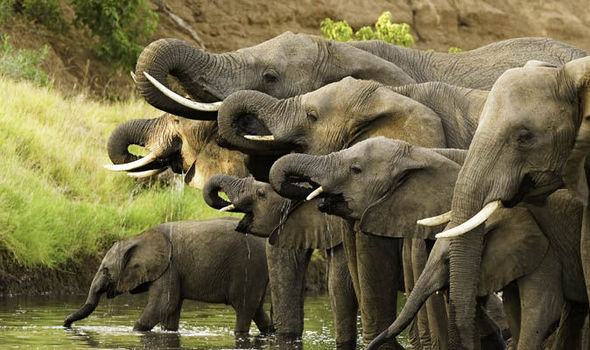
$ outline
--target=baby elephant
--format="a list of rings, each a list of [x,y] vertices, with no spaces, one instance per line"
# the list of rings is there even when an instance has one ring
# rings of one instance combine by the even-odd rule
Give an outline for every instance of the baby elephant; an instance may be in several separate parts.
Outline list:
[[[103,292],[109,299],[128,291],[132,294],[148,291],[148,302],[140,318],[134,326],[135,331],[149,331],[159,322],[164,330],[177,330],[183,300],[188,299],[214,303],[230,304],[236,311],[235,336],[243,336],[248,334],[252,319],[262,334],[272,331],[272,323],[263,308],[265,292],[268,281],[268,275],[265,250],[265,240],[251,235],[247,236],[234,231],[240,220],[232,218],[222,218],[205,221],[187,221],[166,223],[151,228],[136,236],[129,237],[114,244],[105,256],[92,282],[86,302],[79,310],[69,315],[64,322],[64,327],[70,327],[73,322],[86,318],[94,311]]]

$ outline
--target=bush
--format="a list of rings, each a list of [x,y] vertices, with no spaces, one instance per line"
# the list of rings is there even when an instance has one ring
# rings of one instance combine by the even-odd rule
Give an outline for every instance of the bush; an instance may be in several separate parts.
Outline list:
[[[320,24],[320,28],[324,36],[329,39],[341,41],[362,40],[382,40],[389,43],[405,47],[413,46],[414,40],[410,32],[410,26],[405,23],[398,24],[390,22],[392,16],[390,12],[384,12],[379,17],[375,25],[375,30],[367,26],[360,28],[357,32],[353,34],[353,30],[346,21],[339,21],[335,22],[329,18],[324,19]]]
[[[62,33],[68,29],[68,25],[64,18],[63,11],[57,0],[24,0],[22,3],[23,12],[25,16],[34,21],[45,26],[49,29]]]
[[[449,46],[448,53],[458,53],[462,52],[462,49],[458,47],[451,46],[450,48]]]
[[[10,44],[8,35],[2,35],[0,38],[0,75],[8,77],[14,80],[29,80],[40,86],[51,86],[51,81],[48,76],[41,67],[48,53],[49,48],[46,44],[41,50],[16,49]]]
[[[8,21],[14,14],[14,10],[15,0],[0,0],[0,25],[1,25]]]
[[[114,62],[126,69],[133,69],[142,48],[139,44],[147,40],[154,32],[158,23],[158,16],[149,8],[149,1],[143,0],[128,0],[124,1],[114,0],[71,0],[76,16],[74,23],[79,28],[87,28],[89,36],[98,39],[95,45],[95,50],[101,58]]]

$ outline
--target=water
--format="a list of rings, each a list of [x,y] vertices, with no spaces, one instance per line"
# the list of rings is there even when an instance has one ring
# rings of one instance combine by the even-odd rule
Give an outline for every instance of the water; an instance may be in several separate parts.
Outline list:
[[[230,349],[239,348],[262,349],[285,349],[284,345],[279,346],[274,339],[254,337],[259,333],[253,322],[250,333],[251,338],[237,343],[233,335],[235,313],[231,307],[224,305],[203,303],[184,300],[179,332],[163,332],[157,326],[150,332],[133,332],[132,327],[139,317],[146,302],[146,294],[132,296],[123,295],[113,299],[103,299],[93,314],[86,319],[73,324],[72,330],[66,330],[61,326],[66,316],[84,303],[86,296],[48,296],[0,298],[0,344],[5,348],[89,348],[112,349],[116,348],[171,349]],[[336,347],[333,338],[333,323],[328,296],[306,297],[305,304],[305,327],[302,343],[290,348],[321,349],[332,349]]]

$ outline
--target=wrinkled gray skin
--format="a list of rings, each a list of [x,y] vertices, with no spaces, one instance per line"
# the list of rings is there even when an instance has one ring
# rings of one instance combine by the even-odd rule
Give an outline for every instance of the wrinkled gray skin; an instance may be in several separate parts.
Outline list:
[[[325,215],[317,211],[315,201],[291,205],[290,201],[281,197],[267,183],[256,181],[253,177],[237,178],[226,175],[216,175],[208,180],[203,190],[203,197],[210,206],[219,209],[231,203],[236,207],[233,211],[246,213],[238,226],[239,231],[263,237],[270,237],[271,244],[278,249],[327,249],[328,267],[328,287],[334,319],[336,344],[338,349],[356,349],[356,322],[358,305],[348,268],[341,235],[343,231],[351,231],[347,222],[337,217]],[[230,203],[218,196],[223,191],[230,199]],[[292,286],[275,286],[271,284],[271,288],[292,288]],[[277,270],[285,267],[276,266]],[[277,315],[279,322],[282,315]]]
[[[279,98],[294,96],[311,91],[348,76],[360,79],[375,80],[387,85],[395,86],[418,82],[441,81],[460,86],[475,88],[489,88],[506,69],[521,66],[531,59],[541,59],[558,65],[585,55],[583,51],[561,42],[543,38],[524,38],[507,40],[457,54],[433,53],[403,48],[378,41],[371,41],[351,44],[328,40],[315,36],[286,32],[274,38],[255,46],[228,53],[214,54],[195,48],[185,42],[174,39],[160,39],[147,46],[138,59],[136,73],[138,90],[150,104],[161,110],[193,119],[215,119],[215,113],[195,111],[179,105],[163,95],[144,77],[143,72],[147,72],[161,82],[167,84],[167,74],[174,75],[191,98],[198,101],[209,102],[224,99],[233,92],[240,90],[257,90]]]
[[[156,226],[140,234],[115,243],[105,256],[92,282],[86,303],[80,309],[67,317],[63,326],[70,327],[72,323],[87,317],[94,311],[103,292],[110,298],[128,292],[133,294],[148,291],[148,302],[140,318],[134,326],[135,331],[150,331],[158,322],[164,330],[177,330],[183,300],[187,299],[213,303],[223,303],[231,305],[236,311],[235,335],[240,336],[247,335],[253,319],[262,334],[272,332],[272,322],[263,309],[264,298],[268,279],[264,239],[251,236],[247,237],[235,231],[239,219],[229,218],[211,220],[172,222]],[[260,277],[247,279],[247,275]]]
[[[391,237],[432,238],[442,227],[427,228],[415,225],[417,219],[445,211],[450,207],[456,178],[467,151],[446,149],[426,149],[386,138],[374,138],[360,143],[348,149],[326,156],[288,155],[276,162],[271,171],[271,179],[275,185],[275,172],[288,179],[292,183],[304,178],[324,188],[321,210],[355,220],[358,229],[366,233]],[[504,293],[513,339],[523,349],[539,349],[554,323],[558,321],[566,299],[576,302],[575,290],[579,291],[584,289],[582,279],[578,280],[574,289],[567,281],[568,267],[576,263],[575,257],[559,256],[565,244],[553,245],[552,241],[566,235],[569,251],[576,250],[576,228],[559,228],[559,237],[545,237],[528,209],[517,207],[496,212],[488,221],[485,228],[486,240],[478,286],[478,296],[482,297],[500,290],[513,283]],[[407,327],[429,295],[448,287],[449,240],[439,239],[435,243],[425,268],[401,313],[394,323],[372,343],[370,348],[375,349],[386,340],[394,337]],[[489,348],[489,327],[477,319],[483,348]],[[571,200],[567,193],[557,193],[549,199],[552,206],[559,207]],[[572,348],[571,337],[558,337],[555,349]],[[581,206],[569,212],[580,218]],[[556,220],[552,214],[543,213],[551,217],[544,220]],[[305,162],[305,168],[294,166]],[[424,197],[437,200],[424,201]],[[554,229],[549,235],[557,233]]]
[[[568,63],[559,68],[540,62],[530,62],[524,68],[512,69],[503,74],[493,86],[480,118],[480,123],[455,188],[452,205],[453,214],[450,228],[460,224],[474,215],[486,204],[499,199],[508,207],[522,200],[541,199],[556,189],[563,182],[560,176],[563,172],[565,182],[587,208],[588,199],[584,165],[590,143],[588,121],[590,110],[588,86],[590,81],[590,58],[586,57]],[[450,245],[450,284],[451,336],[456,348],[473,348],[473,321],[479,261],[483,247],[483,230],[479,227],[460,237],[452,239]],[[566,281],[581,277],[582,265],[586,276],[586,286],[590,288],[590,231],[584,225],[581,237],[581,250],[569,251],[563,247],[564,255],[581,257],[577,265],[566,268],[571,274]],[[533,213],[544,232],[555,230],[557,225],[564,227],[575,227],[579,224],[572,215],[562,208],[557,208],[556,222],[548,222],[536,212],[547,211],[541,200]],[[581,293],[576,300],[586,301],[585,293]],[[558,247],[565,245],[557,241]]]

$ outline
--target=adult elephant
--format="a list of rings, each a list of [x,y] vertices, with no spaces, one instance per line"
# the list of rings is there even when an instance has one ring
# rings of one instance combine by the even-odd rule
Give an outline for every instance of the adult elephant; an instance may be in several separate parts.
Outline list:
[[[403,48],[377,41],[350,44],[324,39],[316,36],[288,32],[255,46],[228,53],[214,54],[196,48],[183,41],[174,39],[160,39],[147,46],[138,59],[136,70],[138,91],[151,104],[157,108],[174,114],[194,119],[215,119],[215,108],[199,105],[195,101],[208,102],[224,100],[232,92],[249,89],[264,92],[278,98],[290,97],[315,90],[331,82],[337,81],[347,76],[378,81],[387,85],[395,86],[418,82],[441,81],[456,85],[473,88],[489,88],[506,69],[521,66],[531,59],[540,59],[556,64],[562,64],[574,58],[585,56],[585,52],[569,45],[554,40],[542,38],[524,38],[507,40],[487,45],[478,49],[457,54],[435,53]],[[176,77],[186,92],[194,101],[189,101],[181,96],[162,92],[151,83],[144,73],[163,84],[164,88],[168,86],[167,76],[171,74]]]
[[[586,169],[584,165],[590,138],[588,118],[590,114],[589,94],[590,70],[590,57],[585,57],[568,63],[560,67],[537,61],[530,62],[522,68],[509,70],[494,84],[480,118],[480,123],[457,181],[452,202],[452,219],[448,231],[440,237],[452,237],[450,244],[450,284],[451,336],[456,348],[474,348],[474,337],[473,320],[477,279],[483,245],[481,220],[469,220],[481,211],[488,214],[500,204],[512,206],[521,201],[537,201],[529,205],[536,207],[532,211],[544,232],[576,224],[573,216],[567,214],[567,207],[555,209],[558,214],[554,223],[547,219],[542,199],[561,185],[563,172],[565,181],[588,208]],[[585,273],[587,290],[579,291],[578,300],[587,300],[587,291],[590,284],[590,235],[586,225],[588,219],[587,210],[581,237],[581,249],[563,249],[562,255],[578,257],[566,269],[570,279],[581,278],[582,265]],[[561,237],[558,231],[554,237]],[[556,246],[561,247],[561,243],[557,241]]]
[[[262,158],[252,159],[243,153],[222,148],[216,143],[217,127],[215,121],[202,121],[192,120],[168,114],[156,118],[131,120],[121,124],[112,132],[107,145],[109,156],[114,165],[105,166],[111,170],[124,171],[129,175],[135,177],[151,176],[168,168],[178,173],[186,174],[185,181],[193,187],[202,188],[206,180],[214,174],[225,173],[240,177],[252,175],[248,169],[260,169],[260,165],[254,164]],[[267,244],[267,256],[271,286],[271,296],[273,307],[273,319],[278,337],[282,340],[291,341],[301,337],[303,330],[303,305],[305,272],[311,257],[311,249],[291,249],[272,246]],[[130,145],[144,146],[150,155],[140,158],[130,153],[128,149]]]
[[[336,347],[340,349],[356,349],[358,303],[353,287],[342,242],[342,233],[352,230],[347,222],[337,217],[328,216],[317,211],[314,202],[294,203],[277,195],[268,183],[256,181],[253,177],[237,178],[227,175],[215,175],[208,180],[203,190],[203,196],[207,204],[222,211],[230,211],[241,212],[245,214],[237,227],[238,231],[264,237],[271,237],[270,243],[280,248],[293,249],[325,249],[328,262],[328,288],[334,320]],[[219,196],[219,192],[225,193],[230,201],[226,201]],[[402,276],[388,276],[399,280]]]
[[[324,197],[320,210],[354,220],[356,226],[365,233],[393,237],[410,237],[434,239],[434,234],[443,226],[425,227],[416,225],[416,219],[450,208],[455,183],[467,150],[426,149],[403,142],[384,138],[372,138],[347,149],[327,156],[289,155],[277,160],[271,171],[271,182],[275,188],[287,188],[303,181],[322,188],[320,196]],[[577,304],[579,292],[585,288],[581,279],[570,278],[569,266],[577,263],[575,255],[567,256],[561,253],[565,250],[574,251],[579,245],[578,226],[558,227],[543,234],[531,213],[535,208],[518,207],[497,212],[485,226],[486,240],[477,292],[480,298],[503,289],[514,342],[519,348],[528,349],[540,348],[543,341],[559,318],[566,299]],[[425,269],[396,321],[372,343],[371,348],[376,348],[402,331],[413,318],[428,296],[448,287],[448,240],[437,240],[434,246]],[[562,191],[550,197],[543,215],[546,222],[557,221],[551,211],[556,208],[568,208],[567,214],[574,216],[580,221],[581,207],[572,202],[570,193]],[[572,338],[562,334],[555,342],[555,349],[576,348]],[[499,344],[486,338],[492,328],[482,323],[481,317],[477,319],[483,344]],[[425,202],[421,198],[435,198],[438,200]],[[299,188],[310,193],[312,189]]]

